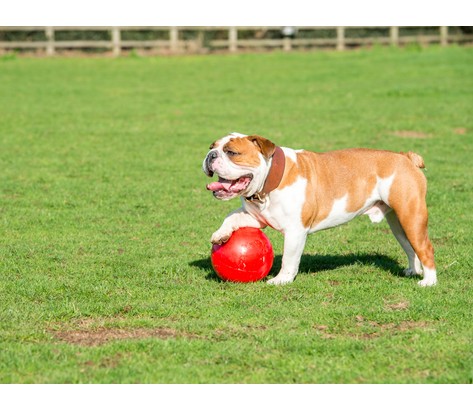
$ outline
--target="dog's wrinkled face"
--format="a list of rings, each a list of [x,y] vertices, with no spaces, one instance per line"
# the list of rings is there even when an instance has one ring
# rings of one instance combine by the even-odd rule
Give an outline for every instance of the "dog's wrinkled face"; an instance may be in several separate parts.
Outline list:
[[[207,189],[213,192],[213,195],[218,199],[225,200],[229,200],[238,196],[251,196],[258,192],[262,187],[268,172],[268,163],[274,152],[275,145],[268,140],[258,136],[249,136],[237,133],[233,133],[216,141],[210,146],[210,150],[203,162],[203,171],[211,178],[215,173],[219,177],[218,181],[213,182],[207,185]]]

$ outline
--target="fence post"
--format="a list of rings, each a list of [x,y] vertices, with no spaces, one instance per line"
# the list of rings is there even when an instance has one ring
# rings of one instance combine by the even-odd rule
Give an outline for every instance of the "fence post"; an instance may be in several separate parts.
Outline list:
[[[52,56],[55,54],[54,41],[54,28],[49,26],[45,28],[45,33],[47,41],[46,52],[47,56]]]
[[[236,27],[229,27],[229,51],[232,52],[236,52],[237,50],[238,33]]]
[[[444,47],[448,45],[448,26],[440,26],[440,38],[441,46],[443,46]]]
[[[113,55],[114,57],[118,57],[120,55],[121,51],[121,37],[120,28],[118,27],[113,27],[112,30],[112,47]]]
[[[204,37],[205,35],[203,29],[201,29],[198,31],[197,38],[197,51],[201,53],[203,52],[204,44]]]
[[[170,32],[170,49],[172,53],[176,53],[177,52],[179,47],[178,46],[178,28],[176,27],[171,27]]]
[[[345,49],[345,27],[337,27],[337,47],[336,45],[337,50],[342,51]]]
[[[287,52],[292,50],[292,41],[290,37],[287,36],[283,38],[283,50]]]
[[[393,26],[391,27],[390,28],[390,38],[391,46],[399,46],[399,27],[397,26]]]

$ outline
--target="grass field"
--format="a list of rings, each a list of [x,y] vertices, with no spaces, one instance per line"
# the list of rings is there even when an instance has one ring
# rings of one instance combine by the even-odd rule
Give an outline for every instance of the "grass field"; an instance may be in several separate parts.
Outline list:
[[[473,298],[472,252],[473,48],[411,47],[404,49],[377,49],[342,53],[328,52],[134,58],[46,59],[0,57],[0,383],[472,383]],[[349,147],[365,147],[418,152],[425,159],[429,184],[430,233],[436,252],[439,284],[432,288],[418,288],[416,278],[404,278],[401,273],[408,262],[385,222],[372,225],[367,217],[309,237],[296,282],[285,287],[220,282],[213,272],[209,260],[209,237],[229,211],[239,206],[239,201],[218,202],[204,188],[209,181],[200,168],[210,142],[232,131],[260,134],[283,146],[321,151]],[[267,229],[277,255],[271,275],[276,274],[281,262],[282,235]]]

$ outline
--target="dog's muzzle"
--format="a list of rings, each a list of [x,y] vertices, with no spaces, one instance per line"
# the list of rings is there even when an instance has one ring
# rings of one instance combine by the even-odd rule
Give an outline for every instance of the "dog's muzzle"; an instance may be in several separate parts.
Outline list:
[[[213,150],[208,153],[207,156],[205,160],[205,168],[207,175],[211,177],[215,174],[214,173],[212,169],[212,163],[217,159],[218,155],[217,151]]]

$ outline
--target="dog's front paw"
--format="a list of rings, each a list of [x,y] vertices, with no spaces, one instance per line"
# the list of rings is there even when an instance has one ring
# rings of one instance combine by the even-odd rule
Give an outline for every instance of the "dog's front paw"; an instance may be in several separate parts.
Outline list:
[[[434,269],[430,269],[425,267],[424,270],[424,277],[420,282],[419,280],[418,285],[422,287],[426,287],[433,286],[437,284],[437,274],[435,268]]]
[[[294,276],[285,274],[278,274],[277,276],[267,281],[268,284],[273,285],[283,285],[291,283],[294,281]]]
[[[211,243],[215,245],[221,245],[229,240],[232,234],[232,231],[225,231],[220,229],[213,233],[213,234],[211,238]]]
[[[426,278],[418,282],[418,285],[422,287],[426,287],[433,286],[437,284],[437,279],[435,278]]]

